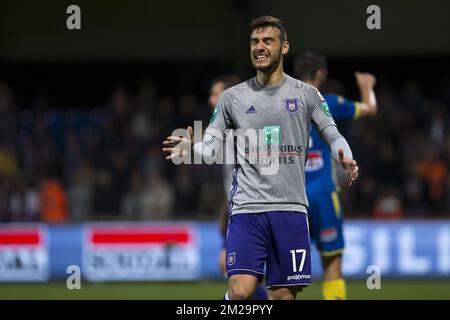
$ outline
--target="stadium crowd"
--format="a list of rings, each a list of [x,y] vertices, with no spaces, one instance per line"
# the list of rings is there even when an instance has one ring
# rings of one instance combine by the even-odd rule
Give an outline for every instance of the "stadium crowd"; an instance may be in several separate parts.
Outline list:
[[[176,128],[184,128],[195,120],[202,120],[205,128],[211,113],[206,104],[207,91],[201,96],[188,93],[174,97],[160,93],[153,81],[143,81],[133,90],[121,85],[111,87],[109,99],[100,106],[83,106],[78,109],[52,105],[50,92],[42,88],[31,93],[27,102],[19,97],[24,93],[6,81],[0,81],[0,222],[29,221],[62,222],[92,220],[216,219],[223,204],[221,169],[218,165],[208,166],[194,165],[176,166],[165,160],[161,150],[161,141]],[[449,133],[450,79],[439,84],[434,95],[425,95],[416,79],[409,79],[397,90],[387,82],[380,81],[376,89],[380,111],[377,117],[360,123],[338,124],[351,145],[360,166],[360,180],[350,189],[343,186],[342,195],[347,217],[401,218],[406,217],[441,217],[450,213],[450,137]]]

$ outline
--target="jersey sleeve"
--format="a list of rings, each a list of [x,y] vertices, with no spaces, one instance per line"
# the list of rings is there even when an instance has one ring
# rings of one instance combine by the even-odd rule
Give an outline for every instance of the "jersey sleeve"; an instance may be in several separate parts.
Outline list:
[[[359,115],[359,107],[357,102],[345,98],[345,97],[338,95],[325,95],[325,99],[329,107],[331,113],[334,119],[340,120],[357,119]]]
[[[193,149],[195,154],[201,155],[208,163],[214,163],[222,148],[225,135],[225,130],[231,127],[232,122],[229,113],[231,109],[231,97],[224,91],[220,97],[217,105],[211,117],[208,127],[207,127],[203,136],[203,140],[194,144]]]
[[[219,130],[223,132],[227,129],[232,128],[232,121],[230,116],[232,104],[232,96],[225,90],[221,95],[214,111],[212,115],[209,123],[208,128],[213,128]]]
[[[334,158],[339,162],[339,157],[338,150],[343,149],[345,156],[352,159],[352,153],[350,148],[347,142],[338,131],[330,110],[326,101],[317,89],[313,88],[312,92],[310,95],[312,112],[311,117],[314,124],[315,124],[320,135],[327,143],[331,152],[332,152]]]
[[[315,87],[311,87],[309,94],[309,102],[308,106],[310,109],[312,122],[316,125],[319,133],[325,128],[329,126],[336,126],[329,108],[327,103],[319,91]]]

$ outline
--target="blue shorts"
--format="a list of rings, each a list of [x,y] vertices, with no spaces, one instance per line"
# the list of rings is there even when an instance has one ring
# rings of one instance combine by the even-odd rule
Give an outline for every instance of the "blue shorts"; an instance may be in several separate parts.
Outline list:
[[[311,240],[320,252],[322,256],[333,256],[342,253],[344,248],[343,225],[343,217],[342,208],[338,193],[335,191],[329,192],[314,192],[308,193],[308,203],[309,201],[308,217],[310,226]]]
[[[268,212],[245,214],[233,214],[229,220],[226,245],[227,253],[227,261],[226,265],[228,277],[237,274],[247,274],[254,275],[260,279],[266,274],[266,287],[277,286],[302,286],[311,284],[311,266],[308,221],[305,213],[293,212],[279,211],[281,212]]]

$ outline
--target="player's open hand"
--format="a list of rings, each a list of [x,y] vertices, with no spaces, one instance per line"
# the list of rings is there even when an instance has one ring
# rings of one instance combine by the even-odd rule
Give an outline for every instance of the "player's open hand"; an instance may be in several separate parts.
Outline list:
[[[193,138],[193,129],[189,126],[187,129],[188,135],[187,137],[179,136],[171,136],[167,137],[165,141],[163,141],[163,146],[162,152],[168,152],[169,154],[165,159],[172,159],[177,157],[181,158],[187,156],[192,146]]]
[[[356,161],[344,156],[344,152],[343,149],[339,149],[338,151],[340,162],[342,166],[345,170],[347,173],[350,179],[349,186],[351,186],[353,182],[357,179],[358,175],[358,171],[359,169]]]

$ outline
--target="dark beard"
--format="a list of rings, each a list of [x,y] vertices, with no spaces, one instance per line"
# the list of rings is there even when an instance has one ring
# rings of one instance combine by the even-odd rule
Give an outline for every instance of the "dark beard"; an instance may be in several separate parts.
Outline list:
[[[282,56],[281,52],[281,48],[278,54],[278,58],[277,59],[272,61],[267,67],[261,68],[256,68],[254,63],[253,65],[255,69],[260,71],[266,74],[270,74],[274,72],[278,66],[280,62]]]

